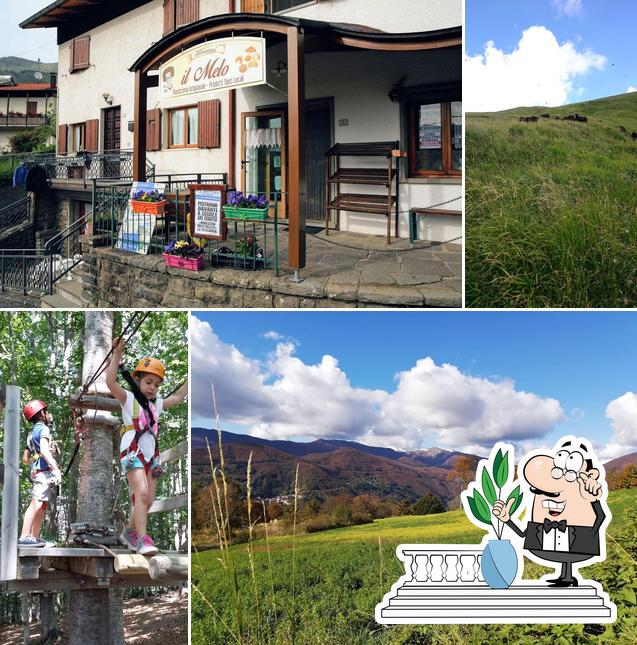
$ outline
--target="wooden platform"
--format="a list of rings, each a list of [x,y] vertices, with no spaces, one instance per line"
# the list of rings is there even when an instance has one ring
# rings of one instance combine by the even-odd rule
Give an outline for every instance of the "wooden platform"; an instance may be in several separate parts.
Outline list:
[[[174,586],[187,581],[187,554],[179,552],[161,552],[152,555],[144,556],[124,548],[72,547],[43,547],[18,547],[18,579],[0,582],[0,590],[8,592],[24,591],[35,592],[87,589],[155,586]]]

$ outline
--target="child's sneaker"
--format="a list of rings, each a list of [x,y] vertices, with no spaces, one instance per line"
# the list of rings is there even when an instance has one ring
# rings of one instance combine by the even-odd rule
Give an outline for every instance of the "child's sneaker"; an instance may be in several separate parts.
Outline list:
[[[151,555],[157,553],[158,551],[151,537],[147,535],[143,535],[137,539],[137,553],[144,555]]]
[[[18,540],[18,546],[41,547],[45,547],[45,541],[39,539],[29,535],[24,538]]]
[[[136,531],[130,527],[126,527],[122,532],[119,537],[120,541],[129,549],[135,550],[137,544],[138,538]]]

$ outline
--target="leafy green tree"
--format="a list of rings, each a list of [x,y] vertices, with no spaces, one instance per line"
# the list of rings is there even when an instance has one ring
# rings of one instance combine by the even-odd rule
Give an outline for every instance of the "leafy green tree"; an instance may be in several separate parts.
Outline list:
[[[424,515],[440,513],[446,510],[444,505],[441,499],[432,493],[428,493],[418,500],[413,506],[413,513],[417,515]]]

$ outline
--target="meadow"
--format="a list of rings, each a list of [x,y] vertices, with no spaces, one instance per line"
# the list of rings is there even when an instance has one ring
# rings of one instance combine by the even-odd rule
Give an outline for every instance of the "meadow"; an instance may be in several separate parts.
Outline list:
[[[637,305],[637,142],[630,134],[637,129],[637,92],[558,108],[518,108],[498,113],[466,114],[466,302],[468,307],[620,307]],[[547,113],[552,117],[533,123],[520,122],[519,117]],[[574,112],[586,116],[588,123],[556,120]]]
[[[637,643],[637,615],[635,608],[637,585],[637,489],[612,492],[608,500],[614,518],[607,534],[608,560],[582,570],[583,575],[600,581],[618,607],[618,620],[612,625],[406,625],[382,627],[374,621],[374,607],[404,571],[394,552],[399,543],[479,543],[484,533],[472,525],[461,510],[428,516],[406,516],[376,520],[371,524],[310,534],[279,536],[230,547],[225,560],[218,549],[192,555],[192,644],[199,645],[214,643],[268,643],[329,644],[510,643],[533,641],[537,643]],[[547,570],[525,560],[525,578],[537,578]]]

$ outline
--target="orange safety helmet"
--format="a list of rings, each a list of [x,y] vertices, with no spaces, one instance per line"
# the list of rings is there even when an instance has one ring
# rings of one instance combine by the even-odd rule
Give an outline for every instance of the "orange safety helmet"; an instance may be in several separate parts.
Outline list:
[[[39,412],[48,408],[48,404],[40,400],[33,400],[28,403],[24,406],[23,412],[25,417],[29,422]]]
[[[145,357],[140,360],[132,374],[132,378],[139,378],[141,373],[150,373],[159,377],[164,381],[165,375],[165,368],[163,363],[158,359],[150,357]]]

